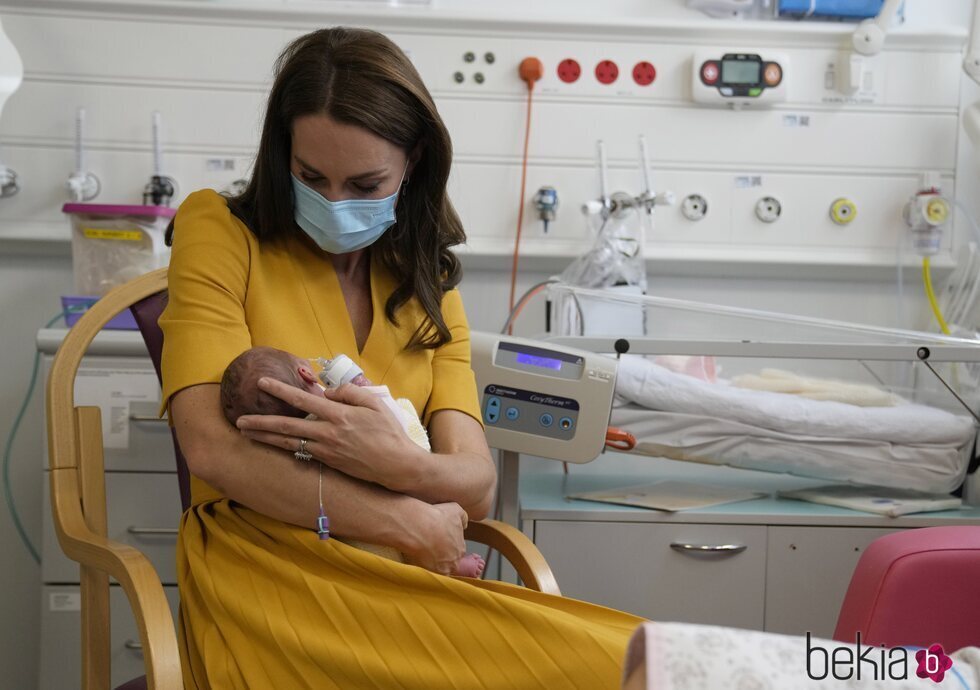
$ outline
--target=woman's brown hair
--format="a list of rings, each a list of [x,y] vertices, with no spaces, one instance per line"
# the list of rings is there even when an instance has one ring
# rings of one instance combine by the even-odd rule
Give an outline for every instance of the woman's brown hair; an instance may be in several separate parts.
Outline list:
[[[466,240],[460,220],[447,196],[446,188],[452,159],[450,136],[423,81],[405,54],[388,37],[374,31],[339,27],[315,31],[294,41],[280,55],[275,66],[275,81],[270,93],[261,140],[251,179],[242,194],[229,199],[229,208],[261,240],[301,231],[295,226],[290,168],[292,126],[297,117],[322,113],[340,122],[363,127],[409,153],[417,151],[420,155],[396,207],[396,223],[372,246],[386,268],[392,273],[398,285],[385,304],[386,319],[397,325],[396,311],[414,296],[428,315],[409,341],[408,348],[435,348],[452,340],[441,312],[442,295],[460,282],[461,264],[449,248]]]

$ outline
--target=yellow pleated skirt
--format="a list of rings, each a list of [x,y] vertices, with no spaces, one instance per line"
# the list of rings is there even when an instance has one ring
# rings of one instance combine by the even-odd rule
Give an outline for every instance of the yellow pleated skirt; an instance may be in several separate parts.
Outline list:
[[[319,541],[314,531],[286,525],[224,499],[194,506],[183,516],[177,553],[181,607],[179,631],[185,686],[196,690],[241,688],[396,689],[605,689],[618,688],[627,640],[643,619],[621,612],[504,583],[445,577],[367,553],[334,540]]]

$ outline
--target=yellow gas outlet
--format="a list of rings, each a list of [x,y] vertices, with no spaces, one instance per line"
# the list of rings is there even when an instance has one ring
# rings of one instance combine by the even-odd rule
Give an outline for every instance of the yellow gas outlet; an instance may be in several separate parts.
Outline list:
[[[926,206],[925,215],[929,223],[933,225],[939,225],[943,223],[947,220],[949,213],[949,205],[943,198],[934,198],[928,202]]]
[[[854,202],[846,198],[837,198],[832,204],[829,211],[832,221],[839,225],[845,225],[851,223],[857,216],[857,208]]]

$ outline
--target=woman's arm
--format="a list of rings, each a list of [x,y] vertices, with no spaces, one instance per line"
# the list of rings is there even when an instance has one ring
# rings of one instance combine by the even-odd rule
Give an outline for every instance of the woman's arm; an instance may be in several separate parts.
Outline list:
[[[218,384],[203,384],[183,389],[172,396],[170,410],[179,443],[190,471],[224,495],[262,514],[313,530],[318,513],[318,462],[302,463],[282,451],[267,445],[250,441],[229,424],[221,413]],[[432,506],[427,503],[345,475],[327,467],[323,468],[323,497],[332,532],[340,536],[393,547],[409,555],[411,561],[430,569],[448,573],[463,552],[462,532],[467,522],[466,513],[457,506]]]
[[[328,389],[322,398],[275,380],[263,378],[258,383],[260,388],[294,406],[317,416],[317,421],[267,415],[245,415],[238,419],[238,426],[249,438],[286,450],[295,451],[301,438],[309,439],[306,449],[325,464],[345,474],[430,503],[456,502],[465,510],[471,519],[483,519],[489,513],[497,476],[480,424],[466,413],[446,409],[435,412],[430,421],[430,434],[434,453],[429,453],[411,442],[398,423],[380,400],[362,388],[348,385],[334,391]]]

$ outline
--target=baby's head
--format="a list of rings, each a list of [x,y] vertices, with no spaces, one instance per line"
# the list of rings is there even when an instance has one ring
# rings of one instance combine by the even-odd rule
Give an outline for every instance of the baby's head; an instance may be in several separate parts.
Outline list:
[[[297,417],[305,417],[307,413],[258,388],[259,379],[265,377],[272,378],[317,395],[322,393],[308,361],[290,353],[275,348],[260,346],[245,351],[229,364],[223,375],[220,388],[221,407],[228,421],[234,425],[239,416],[247,414],[268,414]]]

